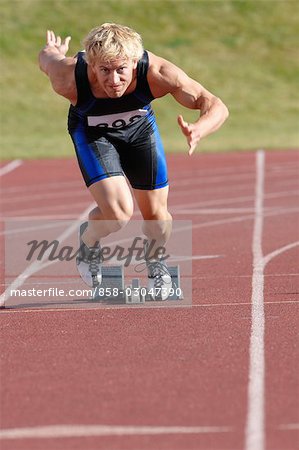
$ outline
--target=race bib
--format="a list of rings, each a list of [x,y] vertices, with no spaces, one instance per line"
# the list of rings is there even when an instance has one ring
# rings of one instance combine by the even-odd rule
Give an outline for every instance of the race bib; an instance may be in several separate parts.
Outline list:
[[[94,127],[113,128],[122,128],[133,123],[134,122],[147,115],[148,111],[145,109],[137,109],[139,110],[130,111],[119,113],[106,115],[96,116],[88,116],[87,118],[88,126]]]

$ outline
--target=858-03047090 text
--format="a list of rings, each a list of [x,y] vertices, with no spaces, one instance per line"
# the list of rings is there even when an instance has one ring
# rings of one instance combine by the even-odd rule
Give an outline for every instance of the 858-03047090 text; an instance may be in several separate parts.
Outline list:
[[[144,287],[133,287],[127,286],[125,289],[121,289],[114,287],[113,288],[107,287],[98,287],[97,292],[98,297],[106,298],[109,297],[117,297],[125,295],[128,296],[136,295],[143,296],[149,295],[152,296],[157,296],[167,294],[171,296],[175,295],[179,297],[182,295],[182,290],[178,287],[172,288],[174,287],[168,288],[154,288],[148,289]]]

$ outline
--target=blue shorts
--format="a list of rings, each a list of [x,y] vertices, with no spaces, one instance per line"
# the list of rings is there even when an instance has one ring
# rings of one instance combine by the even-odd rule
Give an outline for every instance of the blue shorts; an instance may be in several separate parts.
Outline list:
[[[168,185],[167,167],[164,149],[156,123],[154,126],[149,127],[131,126],[116,130],[109,129],[92,131],[87,130],[84,126],[80,126],[70,131],[71,138],[74,144],[79,165],[87,187],[98,181],[110,177],[122,175],[127,177],[132,187],[136,189],[151,190],[162,188]]]

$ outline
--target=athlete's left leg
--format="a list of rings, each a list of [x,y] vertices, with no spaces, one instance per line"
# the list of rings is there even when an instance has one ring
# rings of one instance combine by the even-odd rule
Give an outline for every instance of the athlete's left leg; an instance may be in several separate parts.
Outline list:
[[[163,247],[170,237],[172,229],[172,217],[168,210],[167,202],[168,198],[169,187],[167,186],[159,189],[149,190],[132,189],[139,208],[144,220],[143,225],[143,233],[147,236],[148,240],[154,243],[152,247],[153,254],[158,247]]]
[[[172,286],[172,282],[165,258],[166,249],[165,246],[170,236],[172,228],[172,217],[168,210],[167,205],[168,192],[169,188],[167,186],[163,188],[150,190],[133,190],[135,197],[144,220],[143,225],[143,231],[147,238],[147,242],[151,246],[145,245],[145,257],[148,273],[148,288],[154,298],[158,300],[166,300],[170,293]]]
[[[154,250],[159,247],[163,247],[168,240],[170,236],[172,228],[172,217],[168,210],[167,204],[169,188],[168,185],[167,166],[165,154],[161,138],[157,127],[154,122],[151,129],[146,128],[133,135],[129,147],[124,149],[120,155],[122,167],[133,189],[133,193],[144,220],[143,227],[143,232],[151,243],[151,248],[155,242]]]

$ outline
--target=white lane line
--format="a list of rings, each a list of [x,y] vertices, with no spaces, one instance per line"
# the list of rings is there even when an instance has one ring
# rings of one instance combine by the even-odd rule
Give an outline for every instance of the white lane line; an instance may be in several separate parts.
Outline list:
[[[18,167],[23,163],[23,161],[19,159],[12,161],[7,164],[4,166],[0,168],[0,176],[2,176],[14,170]]]
[[[34,231],[38,231],[46,229],[50,229],[60,227],[65,222],[69,223],[70,221],[59,219],[60,220],[57,219],[51,223],[48,223],[49,218],[45,221],[44,216],[39,222],[35,221],[39,224],[34,226],[32,225],[21,228],[11,229],[3,230],[5,231],[0,232],[0,236],[3,235],[7,236],[10,235],[15,234],[20,235],[21,233],[25,233]],[[35,220],[33,219],[27,219],[26,221],[22,220],[19,220],[19,218],[9,218],[7,219],[6,219],[5,223],[8,227],[10,222],[14,224],[14,223],[18,222],[21,223],[21,222],[33,224]],[[48,222],[46,223],[41,224],[41,221],[46,222]]]
[[[40,191],[33,193],[28,193],[30,194],[23,193],[16,195],[10,196],[6,196],[1,202],[6,203],[10,204],[13,200],[14,204],[32,202],[36,200],[55,199],[61,199],[65,200],[69,197],[73,198],[76,197],[76,200],[80,195],[86,199],[86,191],[82,189],[75,190],[61,191],[55,192],[51,191],[51,190],[45,193],[41,193]]]
[[[223,214],[245,213],[253,213],[254,211],[253,207],[248,208],[244,208],[240,207],[241,208],[201,208],[197,209],[195,208],[191,208],[173,209],[173,214],[186,215],[200,214],[201,215]]]
[[[205,260],[212,259],[223,258],[226,256],[224,255],[212,254],[210,255],[186,255],[170,255],[170,256],[167,260],[168,264],[175,262],[186,261]],[[110,265],[115,264],[120,264],[119,257],[114,257],[108,260]],[[140,260],[138,259],[133,255],[131,260],[131,264],[135,264],[140,263]],[[133,239],[132,238],[126,239],[125,239],[121,241],[115,241],[119,243],[123,243],[126,241],[130,242]],[[199,277],[194,277],[192,278],[196,279]],[[109,244],[112,245],[114,244]]]
[[[98,425],[53,425],[51,426],[45,426],[25,428],[20,428],[4,429],[0,431],[0,439],[39,439],[50,438],[54,439],[59,438],[81,437],[102,436],[118,436],[151,435],[180,434],[224,433],[233,431],[233,427],[221,426],[199,426],[195,427],[177,426],[120,426]]]
[[[299,423],[292,423],[288,424],[283,424],[279,426],[280,431],[281,430],[286,430],[284,431],[291,430],[297,430],[295,431],[299,430]]]
[[[202,260],[211,259],[224,258],[225,256],[226,255],[217,254],[213,255],[213,254],[209,255],[194,255],[190,256],[182,255],[171,255],[168,261],[172,263],[172,262],[177,261],[175,262],[184,261],[189,261]],[[196,279],[199,277],[193,277]]]
[[[299,241],[293,242],[275,250],[264,257],[262,247],[263,221],[265,216],[264,209],[265,154],[262,150],[256,153],[256,173],[255,196],[255,211],[253,237],[252,245],[253,259],[252,293],[251,300],[251,320],[252,320],[250,341],[249,362],[248,403],[245,437],[245,450],[264,450],[265,446],[265,403],[265,347],[264,336],[265,332],[264,291],[264,271],[267,264],[273,259],[284,252],[299,246]]]
[[[18,193],[24,194],[25,193],[36,193],[37,187],[40,193],[43,189],[47,192],[51,191],[52,192],[56,190],[60,192],[63,191],[68,192],[68,190],[75,193],[75,192],[82,191],[82,183],[78,178],[78,181],[74,180],[75,181],[65,181],[53,182],[39,183],[38,185],[34,184],[28,184],[25,186],[21,185],[19,186],[3,187],[4,192],[8,195],[10,194],[14,195]]]
[[[248,395],[247,417],[245,433],[245,450],[263,450],[265,445],[264,426],[264,374],[265,370],[264,341],[264,322],[265,324],[263,289],[264,289],[262,243],[263,221],[264,180],[265,155],[263,151],[258,151],[256,155],[256,173],[255,196],[255,214],[252,246],[253,260],[252,295],[251,300],[252,305],[251,312],[252,323],[251,328],[249,358],[249,372]]]
[[[176,212],[176,209],[187,208],[189,209],[194,208],[199,208],[207,206],[211,206],[211,207],[219,205],[222,206],[228,204],[242,203],[243,206],[246,201],[252,203],[254,196],[252,195],[247,195],[249,196],[228,197],[217,199],[212,200],[200,201],[189,203],[187,201],[183,203],[175,204],[176,203],[171,204],[171,209]],[[274,199],[288,197],[293,196],[298,197],[298,190],[289,190],[287,191],[282,191],[265,194],[265,199]],[[172,198],[176,198],[174,194]]]
[[[194,179],[194,184],[204,184],[206,187],[206,184],[213,184],[213,185],[218,182],[223,182],[227,183],[228,178],[228,174],[216,176],[206,175],[199,175],[197,172],[196,176],[197,175]],[[229,180],[238,181],[250,180],[254,178],[254,172],[251,173],[247,172],[248,173],[238,174],[232,174],[229,176]],[[181,187],[185,185],[185,186],[189,186],[190,184],[190,179],[188,178],[186,179],[181,179],[177,181],[173,181],[172,184],[175,187],[179,186]]]
[[[185,209],[173,210],[173,214],[182,215],[216,215],[220,214],[226,215],[224,214],[247,213],[253,213],[255,209],[251,208],[204,208],[202,209]],[[299,208],[297,207],[290,208],[274,207],[264,208],[264,213],[275,213],[282,214],[292,212],[298,212]]]
[[[275,250],[264,257],[263,260],[264,266],[269,263],[272,259],[286,251],[290,250],[298,246],[299,246],[299,241],[295,241],[295,242],[288,244],[280,248]]]
[[[45,212],[49,211],[54,214],[58,211],[71,209],[73,212],[74,208],[74,203],[65,201],[60,204],[56,204],[32,207],[28,208],[20,209],[12,209],[6,212],[6,214],[14,215],[13,217],[22,219],[25,216],[30,216],[30,219],[36,212],[39,217],[42,217],[41,212]],[[76,201],[75,206],[77,208],[86,206],[87,202],[86,200],[84,201]],[[73,198],[77,198],[75,193]]]
[[[57,262],[57,260],[52,261],[48,259],[51,249],[50,247],[43,255],[42,260],[37,260],[33,262],[12,282],[5,291],[0,297],[0,307],[2,307],[10,296],[11,291],[17,289],[32,275],[38,272],[42,269]],[[94,202],[81,213],[77,220],[71,223],[71,225],[62,233],[57,237],[58,242],[62,242],[75,231],[78,231],[78,228],[82,220],[86,218],[87,214],[94,205]]]

